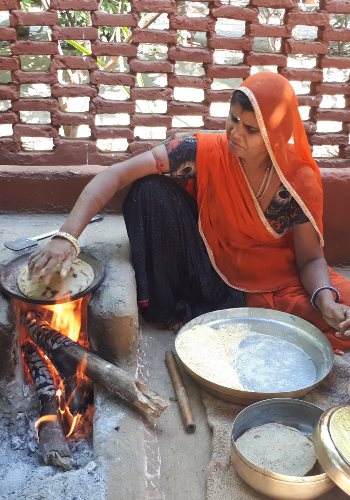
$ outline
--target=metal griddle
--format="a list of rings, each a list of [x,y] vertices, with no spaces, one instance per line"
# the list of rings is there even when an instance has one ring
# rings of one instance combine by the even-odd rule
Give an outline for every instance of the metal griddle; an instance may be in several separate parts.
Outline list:
[[[17,278],[21,269],[28,264],[29,255],[33,252],[28,252],[14,259],[0,268],[0,289],[7,295],[29,303],[46,305],[62,303],[75,300],[84,296],[94,291],[102,283],[104,276],[104,267],[98,259],[89,254],[81,252],[79,258],[91,266],[94,271],[94,280],[88,288],[70,297],[69,300],[65,299],[42,299],[42,300],[30,298],[22,294],[17,285]]]

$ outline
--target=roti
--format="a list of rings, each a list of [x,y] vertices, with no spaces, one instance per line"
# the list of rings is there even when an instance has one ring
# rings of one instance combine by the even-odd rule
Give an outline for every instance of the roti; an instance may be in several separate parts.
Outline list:
[[[251,462],[267,470],[281,474],[291,476],[305,476],[315,465],[317,459],[312,441],[302,433],[294,428],[276,423],[270,423],[260,426],[251,428],[236,440],[236,445],[239,451]]]
[[[37,300],[52,300],[67,299],[84,291],[90,286],[94,279],[94,270],[89,264],[80,259],[74,259],[72,263],[71,268],[65,278],[61,278],[59,268],[54,272],[49,284],[45,284],[42,275],[35,284],[28,278],[28,266],[22,268],[18,275],[17,281],[18,287],[22,294],[29,298]]]

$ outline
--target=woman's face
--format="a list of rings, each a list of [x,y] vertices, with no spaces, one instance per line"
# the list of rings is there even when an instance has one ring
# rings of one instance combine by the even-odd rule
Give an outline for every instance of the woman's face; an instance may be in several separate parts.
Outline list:
[[[234,103],[231,107],[226,123],[226,131],[230,151],[242,160],[260,162],[269,156],[259,128],[254,111],[245,111],[238,103]]]

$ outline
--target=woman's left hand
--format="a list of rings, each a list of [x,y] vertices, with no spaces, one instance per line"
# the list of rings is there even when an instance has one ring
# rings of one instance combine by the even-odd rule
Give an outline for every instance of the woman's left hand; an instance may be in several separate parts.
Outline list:
[[[336,330],[335,337],[342,338],[346,339],[350,338],[350,307],[345,305],[334,302],[333,303],[329,303],[321,310],[324,320],[331,326]]]

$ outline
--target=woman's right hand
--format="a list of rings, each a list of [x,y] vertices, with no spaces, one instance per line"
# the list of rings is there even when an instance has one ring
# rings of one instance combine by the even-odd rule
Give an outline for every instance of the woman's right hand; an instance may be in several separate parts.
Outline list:
[[[28,262],[29,276],[32,282],[34,283],[38,281],[41,274],[44,278],[45,284],[49,284],[53,273],[58,267],[60,271],[61,278],[65,278],[71,266],[72,261],[76,256],[76,251],[72,243],[65,239],[56,237],[43,247],[30,255]]]

